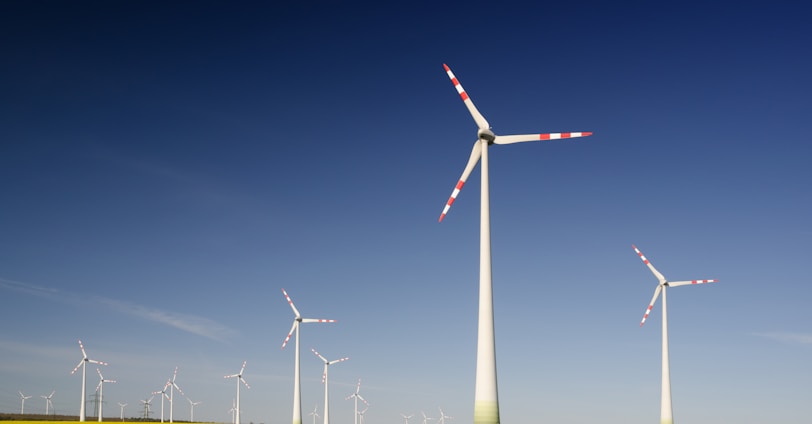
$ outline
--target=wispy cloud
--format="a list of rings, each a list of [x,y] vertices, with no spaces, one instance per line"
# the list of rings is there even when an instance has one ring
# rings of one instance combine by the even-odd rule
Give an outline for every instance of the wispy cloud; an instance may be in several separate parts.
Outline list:
[[[198,335],[222,342],[234,336],[236,331],[211,319],[201,316],[165,311],[145,306],[119,300],[98,296],[83,296],[59,291],[58,289],[10,280],[0,277],[0,288],[14,291],[63,303],[79,306],[102,304],[114,311],[146,320],[169,326],[186,332]]]
[[[760,333],[753,333],[757,336],[775,340],[786,343],[808,345],[812,345],[812,334],[808,333],[784,332],[764,332]]]

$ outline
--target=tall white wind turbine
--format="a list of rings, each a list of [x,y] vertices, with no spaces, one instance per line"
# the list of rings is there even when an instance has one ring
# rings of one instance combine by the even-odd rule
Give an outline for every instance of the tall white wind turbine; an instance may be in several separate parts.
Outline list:
[[[98,421],[101,422],[103,421],[103,417],[102,413],[103,409],[103,387],[104,383],[116,383],[116,380],[111,380],[105,379],[101,373],[99,368],[96,369],[100,379],[97,388],[99,395],[99,400]]]
[[[477,163],[481,161],[480,271],[477,357],[475,388],[474,424],[498,424],[500,420],[498,401],[493,311],[489,202],[488,146],[495,144],[500,145],[544,140],[565,139],[590,136],[592,132],[578,132],[516,135],[499,136],[492,131],[488,122],[478,110],[448,66],[444,64],[444,68],[478,127],[477,140],[474,144],[469,160],[439,219],[441,223]]]
[[[423,418],[422,423],[423,424],[427,424],[427,421],[433,420],[433,418],[431,418],[427,417],[425,413],[422,410],[421,412]]]
[[[652,299],[646,310],[640,324],[641,328],[649,315],[660,293],[662,293],[662,357],[661,400],[661,424],[673,424],[673,414],[671,397],[669,360],[668,349],[667,318],[666,288],[687,285],[713,283],[719,281],[714,279],[710,280],[695,280],[670,282],[659,272],[635,245],[632,245],[633,249],[654,275],[659,282],[656,288]]]
[[[129,404],[125,403],[118,402],[118,404],[120,407],[120,420],[123,421],[123,417],[124,413],[123,414],[124,408]]]
[[[80,408],[79,421],[86,421],[86,364],[91,363],[101,365],[108,365],[107,363],[100,361],[89,359],[84,348],[81,340],[78,341],[83,357],[77,365],[71,372],[71,376],[82,366],[82,388]]]
[[[413,417],[413,415],[408,415],[408,416],[402,413],[400,414],[404,419],[405,423],[403,424],[409,424],[409,419]]]
[[[24,414],[24,406],[25,400],[30,399],[33,395],[26,396],[20,391],[18,391],[21,397],[21,415]]]
[[[151,401],[153,400],[154,396],[153,394],[149,399],[140,400],[144,406],[143,417],[145,420],[148,419],[151,413]]]
[[[202,403],[201,401],[195,402],[194,403],[191,399],[187,398],[190,404],[190,422],[194,422],[194,407]]]
[[[234,424],[240,424],[240,383],[245,384],[246,388],[250,389],[250,387],[246,381],[244,380],[242,376],[246,365],[246,361],[244,361],[241,368],[240,372],[236,374],[223,376],[226,378],[235,378],[237,379],[236,383],[237,387],[236,396],[236,409],[235,413]]]
[[[324,364],[323,377],[322,382],[325,387],[324,424],[329,424],[329,379],[328,374],[329,366],[334,364],[348,360],[350,358],[346,357],[331,361],[329,361],[320,354],[314,349],[312,348],[312,352],[321,359]]]
[[[448,419],[453,419],[453,417],[445,415],[442,409],[443,408],[438,408],[440,413],[440,417],[438,419],[438,424],[445,424],[445,420]]]
[[[164,421],[164,399],[169,399],[169,397],[167,393],[167,389],[169,388],[171,384],[171,380],[167,380],[166,384],[164,386],[161,390],[153,392],[152,391],[152,395],[160,395],[161,399],[161,421],[159,422],[163,423]]]
[[[361,379],[359,378],[357,383],[356,390],[354,393],[346,397],[345,400],[354,399],[354,408],[355,424],[358,424],[358,399],[365,403],[368,403],[361,394],[360,396],[360,391]]]
[[[176,365],[171,381],[170,379],[170,393],[169,397],[170,409],[170,415],[169,419],[170,423],[173,423],[173,416],[174,394],[174,390],[177,389],[183,396],[183,392],[180,388],[175,382],[177,374],[178,368]]]
[[[53,391],[48,395],[41,395],[42,398],[45,399],[46,403],[46,417],[49,413],[50,409],[54,408],[53,407],[52,400],[53,394],[54,396],[55,391]]]
[[[361,411],[359,411],[357,415],[358,415],[359,419],[359,424],[364,424],[365,422],[365,420],[364,415],[369,408],[369,406],[367,402],[365,408]]]
[[[292,424],[302,424],[301,394],[300,383],[300,358],[299,335],[299,328],[301,323],[334,323],[338,321],[331,319],[319,319],[303,318],[284,289],[281,289],[284,295],[295,315],[291,329],[287,335],[281,347],[284,348],[295,331],[295,353],[294,376],[294,394],[293,403]]]

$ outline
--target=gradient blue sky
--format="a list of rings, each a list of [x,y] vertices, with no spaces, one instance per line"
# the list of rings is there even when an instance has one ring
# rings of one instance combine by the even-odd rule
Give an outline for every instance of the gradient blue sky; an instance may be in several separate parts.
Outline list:
[[[107,361],[106,414],[118,417],[118,402],[127,402],[126,416],[140,415],[138,404],[180,367],[177,382],[198,405],[197,419],[228,421],[235,386],[222,378],[248,360],[245,377],[253,388],[242,392],[243,422],[290,423],[294,349],[279,350],[294,317],[280,290],[285,287],[305,317],[339,319],[338,324],[307,324],[302,331],[303,419],[316,404],[322,412],[321,362],[309,350],[314,347],[329,359],[351,358],[331,368],[331,418],[337,424],[353,422],[352,402],[343,400],[362,377],[362,394],[370,401],[367,424],[402,422],[399,413],[437,415],[440,406],[459,423],[472,422],[478,270],[479,173],[477,168],[442,225],[438,217],[467,160],[477,129],[441,66],[448,63],[497,134],[574,131],[594,131],[589,139],[500,146],[491,150],[491,200],[497,353],[502,422],[636,424],[658,421],[660,389],[660,304],[644,328],[637,326],[657,282],[630,248],[634,242],[669,279],[719,278],[718,284],[669,290],[672,386],[675,420],[696,423],[804,422],[809,416],[812,298],[806,262],[810,258],[812,91],[810,11],[800,2],[656,2],[465,3],[382,2],[371,4],[296,2],[49,2],[7,1],[0,3],[0,185],[0,412],[19,412],[19,390],[31,396],[26,411],[45,411],[42,396],[53,390],[56,412],[78,414],[81,377],[68,375],[81,356],[76,340],[82,339],[91,357]],[[174,417],[188,420],[188,402],[177,405]]]

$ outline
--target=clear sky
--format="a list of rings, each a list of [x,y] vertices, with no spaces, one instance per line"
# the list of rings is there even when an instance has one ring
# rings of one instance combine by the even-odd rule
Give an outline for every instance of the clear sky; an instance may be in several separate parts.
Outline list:
[[[671,280],[718,278],[718,284],[674,288],[668,292],[674,420],[695,423],[806,422],[809,417],[812,292],[806,266],[811,254],[812,32],[804,2],[560,2],[556,4],[411,2],[92,2],[4,1],[0,5],[0,385],[0,412],[20,412],[19,390],[30,396],[25,411],[44,412],[48,392],[58,413],[78,414],[81,377],[69,373],[82,356],[76,340],[81,338],[91,358],[106,361],[105,414],[140,415],[139,401],[160,388],[178,365],[177,383],[194,402],[197,419],[228,421],[235,381],[222,379],[246,361],[243,422],[290,424],[293,392],[293,346],[279,349],[294,317],[280,290],[285,287],[304,317],[338,319],[336,324],[306,324],[302,330],[302,399],[305,424],[314,406],[323,411],[322,365],[311,347],[330,359],[351,358],[331,368],[331,419],[336,424],[353,422],[351,395],[358,377],[369,403],[366,424],[402,424],[401,413],[438,417],[440,407],[458,423],[472,423],[478,276],[479,168],[475,170],[444,222],[436,221],[467,160],[477,129],[441,65],[448,63],[497,134],[592,131],[592,138],[498,146],[490,150],[494,296],[501,422],[642,424],[658,421],[660,390],[660,303],[642,329],[638,325],[657,282],[630,247],[633,242]],[[189,419],[189,402],[179,397],[174,417]],[[88,370],[89,393],[98,381],[94,367]]]

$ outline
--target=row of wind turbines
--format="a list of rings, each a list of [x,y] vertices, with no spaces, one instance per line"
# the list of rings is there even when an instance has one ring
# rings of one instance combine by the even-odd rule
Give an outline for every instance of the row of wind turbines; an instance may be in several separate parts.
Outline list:
[[[499,424],[500,419],[497,388],[494,332],[491,260],[488,149],[491,145],[500,145],[544,140],[565,139],[591,136],[592,132],[578,132],[516,135],[499,136],[492,131],[489,123],[479,111],[450,68],[444,64],[444,69],[468,110],[477,126],[477,137],[467,163],[438,220],[443,221],[474,168],[481,162],[480,237],[480,265],[478,331],[476,376],[475,383],[474,424]],[[649,261],[636,246],[632,245],[634,250],[648,267],[658,280],[654,295],[640,324],[642,326],[658,298],[662,293],[662,378],[661,401],[661,424],[673,424],[671,398],[668,347],[666,301],[666,288],[692,284],[712,283],[719,280],[696,280],[669,282]],[[294,420],[293,424],[299,424]]]
[[[46,403],[46,409],[45,416],[49,415],[50,411],[53,410],[53,406],[52,399],[56,391],[52,391],[49,395],[40,395],[41,398],[45,399]],[[24,395],[22,391],[18,391],[21,398],[21,410],[20,415],[24,414],[25,401],[33,397],[33,395],[27,395],[29,396]]]

